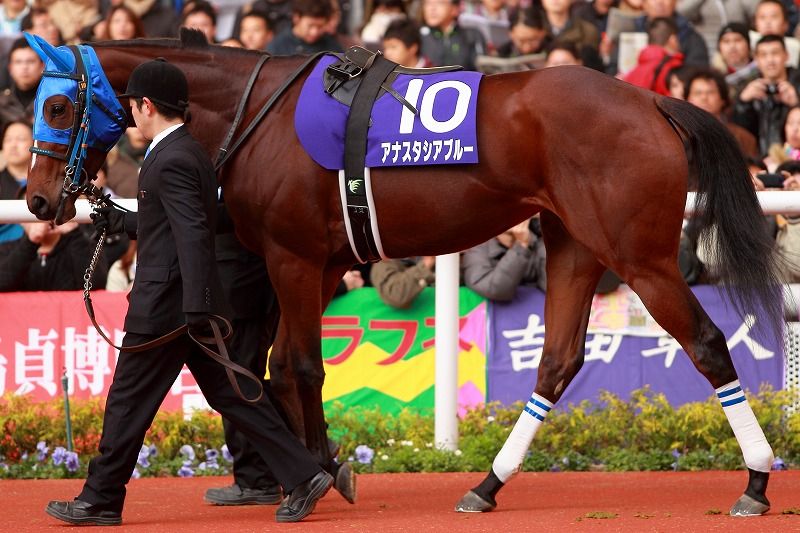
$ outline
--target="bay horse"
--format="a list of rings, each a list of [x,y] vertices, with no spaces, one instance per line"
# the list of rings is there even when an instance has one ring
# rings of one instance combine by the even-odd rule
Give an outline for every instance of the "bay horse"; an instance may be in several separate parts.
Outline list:
[[[697,190],[699,225],[716,233],[715,252],[737,309],[756,312],[759,322],[779,331],[782,313],[774,256],[744,158],[726,128],[710,115],[682,101],[662,97],[583,67],[563,67],[483,77],[477,104],[478,164],[372,169],[372,188],[383,249],[388,257],[447,254],[473,247],[539,212],[547,252],[546,337],[534,393],[484,481],[457,504],[457,511],[489,511],[496,506],[495,495],[519,468],[539,424],[582,366],[587,325],[594,288],[605,269],[612,270],[640,296],[653,318],[676,339],[719,396],[743,451],[750,476],[745,494],[733,505],[732,514],[762,514],[770,506],[765,494],[772,453],[737,383],[737,375],[722,332],[714,325],[680,275],[677,256],[687,190]],[[294,114],[303,80],[308,76],[305,57],[270,57],[259,72],[238,132],[250,125],[261,107],[291,76],[297,76],[220,172],[219,179],[239,238],[251,249],[263,255],[279,301],[281,317],[269,363],[272,388],[284,406],[293,429],[325,465],[330,461],[322,405],[321,315],[342,276],[356,260],[348,240],[336,172],[323,169],[303,150],[294,130]],[[214,158],[235,118],[240,98],[262,53],[209,45],[184,32],[181,39],[94,43],[90,45],[115,93],[123,93],[131,70],[145,61],[161,56],[185,71],[190,87],[190,131]],[[75,191],[65,185],[64,144],[36,140],[28,181],[27,204],[36,217],[61,223],[74,216]],[[49,78],[43,78],[37,98],[36,117],[65,129],[76,123],[74,90],[47,96]],[[89,149],[84,163],[85,178],[93,179],[105,158],[104,150]],[[55,49],[32,37],[51,71]],[[733,402],[745,411],[727,412]]]

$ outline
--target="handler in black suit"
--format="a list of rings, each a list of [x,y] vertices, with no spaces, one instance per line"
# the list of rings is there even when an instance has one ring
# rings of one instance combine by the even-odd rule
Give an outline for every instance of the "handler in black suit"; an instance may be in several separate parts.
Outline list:
[[[143,63],[132,72],[126,93],[136,125],[152,143],[139,175],[138,216],[103,207],[94,217],[96,226],[110,233],[126,232],[138,241],[138,266],[125,323],[124,347],[145,343],[187,322],[191,328],[208,327],[209,315],[226,311],[215,261],[214,237],[217,203],[217,185],[213,166],[204,151],[182,124],[188,101],[188,84],[181,70],[161,59]],[[146,433],[160,405],[184,364],[186,363],[211,406],[233,422],[257,446],[263,458],[288,495],[276,512],[278,522],[296,522],[307,516],[333,483],[333,477],[323,471],[307,450],[287,428],[266,395],[255,405],[246,403],[236,395],[221,366],[206,356],[185,334],[168,343],[140,353],[121,352],[107,400],[99,456],[90,461],[88,478],[78,499],[70,502],[51,501],[45,510],[52,516],[73,524],[119,525],[125,496],[125,484],[129,480]]]
[[[244,248],[235,236],[233,224],[223,203],[219,203],[216,241],[215,242],[217,266],[224,291],[231,306],[233,334],[229,340],[229,351],[235,362],[250,370],[256,376],[263,377],[267,366],[267,355],[280,314],[263,259]],[[228,418],[222,418],[227,446],[234,459],[233,466],[234,483],[226,487],[208,489],[205,496],[207,502],[219,505],[278,504],[283,498],[279,484],[259,454],[258,450]],[[265,394],[269,394],[269,380],[262,380]],[[276,409],[280,410],[280,405],[275,402]]]
[[[272,345],[280,314],[277,299],[271,284],[263,258],[247,250],[236,237],[233,223],[223,203],[219,203],[216,241],[215,242],[217,265],[223,289],[232,308],[233,334],[228,342],[231,359],[261,378],[266,373],[268,349]],[[233,466],[233,485],[209,488],[205,494],[205,501],[213,504],[230,506],[256,504],[276,504],[282,501],[281,488],[268,466],[262,459],[257,447],[228,419],[223,417],[223,425],[227,446],[234,459]],[[340,464],[333,458],[327,468],[335,477],[334,487],[349,503],[354,503],[356,495],[356,479],[351,465],[347,462]],[[270,380],[261,380],[265,393],[270,395]],[[273,399],[273,404],[286,422],[285,416],[278,401]],[[336,444],[329,440],[331,450],[338,448]]]

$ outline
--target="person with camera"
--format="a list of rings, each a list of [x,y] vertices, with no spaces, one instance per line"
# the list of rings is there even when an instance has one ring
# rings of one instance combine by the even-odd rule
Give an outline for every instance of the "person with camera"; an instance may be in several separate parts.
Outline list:
[[[772,144],[784,142],[782,128],[789,109],[799,104],[798,89],[800,85],[800,72],[786,65],[788,54],[782,37],[774,35],[765,35],[756,44],[754,57],[759,74],[757,78],[747,84],[740,92],[734,106],[733,121],[755,135],[758,141],[759,154],[764,157]]]
[[[464,252],[461,267],[465,285],[487,299],[497,301],[509,301],[513,299],[520,285],[535,285],[544,291],[546,287],[544,244],[539,232],[538,219],[531,220],[526,219],[493,238]]]

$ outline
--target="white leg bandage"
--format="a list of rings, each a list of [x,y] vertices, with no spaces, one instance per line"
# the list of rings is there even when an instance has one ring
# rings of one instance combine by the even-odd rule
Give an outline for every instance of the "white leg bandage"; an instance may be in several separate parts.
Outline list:
[[[535,435],[548,413],[554,405],[549,401],[534,392],[493,463],[492,469],[500,481],[504,483],[520,470],[521,465]]]
[[[738,380],[737,380],[715,390],[733,431],[742,450],[745,462],[748,468],[761,472],[769,472],[774,459],[773,452],[747,400]]]

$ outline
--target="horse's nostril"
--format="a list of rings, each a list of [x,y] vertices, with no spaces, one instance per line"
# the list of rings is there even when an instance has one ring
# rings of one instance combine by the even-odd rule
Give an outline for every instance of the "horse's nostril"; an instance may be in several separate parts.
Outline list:
[[[37,215],[45,215],[48,207],[48,203],[46,199],[38,195],[34,195],[31,201],[32,212]]]

